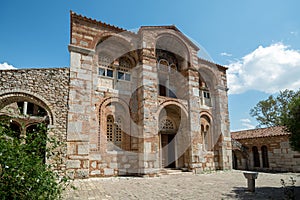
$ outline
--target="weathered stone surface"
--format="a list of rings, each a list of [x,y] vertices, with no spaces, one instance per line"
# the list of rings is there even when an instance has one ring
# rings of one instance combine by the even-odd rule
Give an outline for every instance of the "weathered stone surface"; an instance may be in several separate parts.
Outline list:
[[[80,160],[67,160],[66,166],[68,170],[69,169],[71,168],[72,169],[76,169],[80,168],[80,164],[81,164]]]

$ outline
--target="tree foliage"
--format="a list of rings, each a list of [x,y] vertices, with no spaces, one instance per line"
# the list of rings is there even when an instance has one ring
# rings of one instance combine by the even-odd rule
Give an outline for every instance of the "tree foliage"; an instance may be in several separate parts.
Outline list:
[[[285,113],[283,113],[282,120],[282,124],[285,126],[286,130],[287,131],[291,133],[290,140],[291,148],[300,152],[300,98],[298,98],[300,97],[296,98],[290,103],[288,107],[288,111]]]
[[[15,133],[9,126],[7,121],[1,119],[0,124],[0,199],[57,199],[61,197],[62,192],[69,182],[67,178],[60,178],[57,173],[50,169],[52,166],[45,164],[45,154],[50,155],[50,153],[56,146],[55,141],[47,137],[47,130],[45,125],[39,124],[34,132],[28,133],[26,134],[26,138],[17,138]],[[50,143],[55,145],[46,145],[46,143]]]
[[[255,118],[258,122],[259,123],[258,127],[266,127],[279,126],[283,125],[282,122],[282,118],[283,114],[288,112],[289,108],[289,104],[295,99],[300,97],[300,90],[296,92],[292,90],[283,90],[285,91],[280,91],[280,93],[276,96],[271,95],[265,100],[259,101],[256,105],[255,107],[250,110],[250,115]]]
[[[250,115],[256,119],[259,123],[258,127],[284,126],[286,129],[286,131],[291,133],[290,140],[291,147],[295,150],[300,151],[300,90],[296,91],[290,90],[285,90],[280,92],[277,96],[270,95],[266,100],[259,101],[254,108],[250,110]]]

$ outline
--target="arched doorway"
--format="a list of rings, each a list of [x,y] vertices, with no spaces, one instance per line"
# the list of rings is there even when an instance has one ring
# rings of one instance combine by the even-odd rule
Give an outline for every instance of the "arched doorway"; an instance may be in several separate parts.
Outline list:
[[[187,134],[187,117],[185,113],[178,105],[167,105],[160,111],[159,118],[159,126],[160,154],[161,168],[183,168],[187,162],[187,157],[188,153],[187,150],[190,144],[189,138]]]

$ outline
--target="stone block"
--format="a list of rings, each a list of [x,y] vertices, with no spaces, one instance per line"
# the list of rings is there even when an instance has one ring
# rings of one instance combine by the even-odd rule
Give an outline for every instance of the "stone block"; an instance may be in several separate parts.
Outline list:
[[[93,170],[93,172],[92,170],[90,174],[93,175],[99,175],[101,173],[100,170]]]
[[[67,143],[67,154],[70,155],[76,154],[76,144],[74,143]]]
[[[132,166],[129,164],[125,164],[124,167],[126,169],[130,168]]]
[[[118,163],[111,163],[110,162],[109,167],[113,169],[117,169],[118,167]]]
[[[67,160],[66,167],[68,169],[76,169],[80,168],[80,164],[81,164],[80,160]]]
[[[88,178],[89,176],[89,170],[87,169],[80,169],[76,171],[76,175],[74,175],[78,178],[85,179],[83,178]]]
[[[82,163],[83,163],[82,167],[85,169],[88,169],[89,167],[89,160],[83,160]]]
[[[94,168],[98,167],[97,166],[97,162],[96,161],[92,161],[91,163],[91,167]]]
[[[90,159],[91,160],[101,160],[101,155],[99,154],[91,154],[89,155]]]
[[[107,163],[100,163],[99,165],[98,163],[98,168],[101,169],[106,168],[107,167]]]
[[[79,144],[78,147],[78,154],[80,155],[84,155],[89,154],[89,144]]]
[[[114,175],[114,169],[106,168],[104,170],[104,175],[106,176],[110,176]]]

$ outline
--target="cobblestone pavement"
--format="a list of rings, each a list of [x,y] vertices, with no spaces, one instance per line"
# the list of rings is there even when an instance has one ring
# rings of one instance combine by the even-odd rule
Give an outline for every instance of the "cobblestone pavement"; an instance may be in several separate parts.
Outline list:
[[[100,199],[104,200],[119,199],[182,199],[264,199],[284,199],[283,189],[280,180],[283,179],[289,185],[289,180],[291,176],[296,180],[295,189],[296,199],[300,199],[300,173],[280,173],[276,174],[264,173],[259,173],[258,178],[256,181],[256,192],[254,193],[247,192],[247,182],[243,175],[243,171],[234,170],[230,171],[220,171],[195,175],[196,174],[187,173],[151,178],[125,177],[101,178],[94,178],[82,180],[74,180],[73,185],[78,188],[75,191],[69,190],[64,194],[65,199]]]

